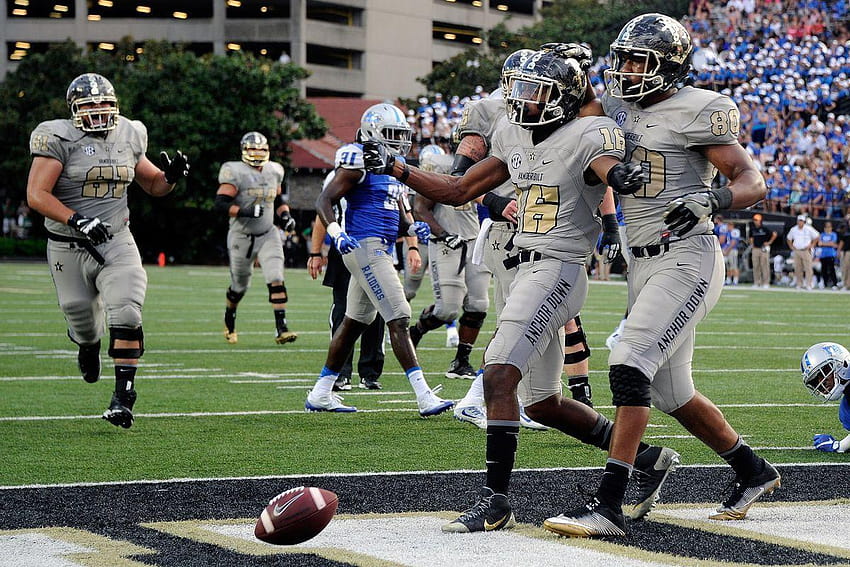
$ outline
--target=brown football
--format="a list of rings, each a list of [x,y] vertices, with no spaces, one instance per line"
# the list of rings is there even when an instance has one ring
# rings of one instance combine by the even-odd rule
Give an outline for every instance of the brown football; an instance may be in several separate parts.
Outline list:
[[[300,486],[286,491],[274,497],[264,509],[255,525],[255,537],[265,542],[278,545],[291,545],[301,543],[314,537],[326,527],[337,510],[338,498],[335,493],[321,488]]]

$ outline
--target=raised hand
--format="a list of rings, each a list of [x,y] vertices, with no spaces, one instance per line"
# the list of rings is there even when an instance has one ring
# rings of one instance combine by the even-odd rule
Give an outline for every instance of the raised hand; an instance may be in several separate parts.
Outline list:
[[[363,151],[364,169],[368,172],[376,174],[391,174],[396,157],[389,152],[386,147],[379,143],[374,141],[365,141],[363,144]]]
[[[166,181],[170,184],[174,184],[182,177],[187,177],[189,173],[190,167],[186,156],[178,149],[173,159],[169,158],[167,152],[163,151],[160,154],[161,169],[163,170]]]

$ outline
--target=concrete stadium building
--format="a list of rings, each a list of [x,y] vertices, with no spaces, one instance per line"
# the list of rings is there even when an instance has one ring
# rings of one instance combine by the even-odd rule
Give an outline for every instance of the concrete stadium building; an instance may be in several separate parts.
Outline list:
[[[482,33],[503,20],[512,31],[538,20],[545,0],[101,0],[2,0],[6,8],[0,11],[0,79],[28,55],[46,50],[50,44],[70,39],[89,50],[114,49],[115,43],[127,37],[140,44],[147,40],[162,40],[184,44],[197,54],[245,50],[264,57],[293,61],[312,73],[302,86],[303,97],[356,97],[380,99],[415,96],[423,91],[416,79],[430,72],[434,63],[449,58],[466,48],[482,44]]]

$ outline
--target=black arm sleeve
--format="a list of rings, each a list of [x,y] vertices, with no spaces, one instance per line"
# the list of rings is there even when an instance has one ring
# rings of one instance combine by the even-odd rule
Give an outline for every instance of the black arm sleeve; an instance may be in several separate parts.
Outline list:
[[[468,157],[460,154],[456,154],[453,161],[451,175],[456,176],[463,176],[466,171],[476,163],[475,161]]]
[[[217,194],[214,203],[214,210],[222,212],[229,215],[229,209],[232,204],[234,200],[234,197],[228,195],[222,194]]]
[[[278,208],[289,203],[281,196],[283,195],[277,195],[274,200],[274,205],[273,203],[274,211],[276,212]]]

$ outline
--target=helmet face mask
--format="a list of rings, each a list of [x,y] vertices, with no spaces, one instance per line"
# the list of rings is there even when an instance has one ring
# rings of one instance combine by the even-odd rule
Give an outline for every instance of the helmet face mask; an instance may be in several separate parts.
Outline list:
[[[66,101],[70,109],[74,126],[86,132],[106,132],[115,128],[116,124],[116,118],[119,114],[118,101],[112,84],[103,76],[93,73],[87,73],[77,77],[71,82],[66,93]]]
[[[505,93],[506,109],[509,121],[513,124],[528,128],[552,124],[560,124],[568,122],[577,116],[585,95],[587,84],[586,76],[575,59],[562,57],[551,52],[536,52],[523,65],[520,69],[509,77],[508,89]]]
[[[842,346],[836,343],[825,342],[816,344],[809,348],[803,356],[801,362],[802,379],[805,386],[813,395],[825,402],[838,400],[842,396],[847,385],[850,380],[850,353]]]
[[[626,24],[611,46],[612,67],[604,72],[605,78],[612,96],[634,102],[640,101],[652,93],[664,92],[676,86],[686,78],[690,68],[693,46],[689,33],[678,21],[665,15],[655,13],[638,16]],[[642,67],[642,70],[623,70],[628,61],[638,63],[632,67]]]
[[[262,167],[269,161],[270,157],[269,145],[266,137],[262,134],[258,132],[253,131],[245,134],[240,141],[241,157],[243,162],[253,167]]]
[[[405,156],[411,148],[412,130],[401,110],[391,104],[381,103],[369,107],[361,117],[361,124],[357,134],[357,142],[370,141],[382,143],[392,154]]]

